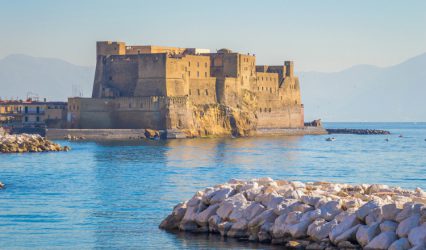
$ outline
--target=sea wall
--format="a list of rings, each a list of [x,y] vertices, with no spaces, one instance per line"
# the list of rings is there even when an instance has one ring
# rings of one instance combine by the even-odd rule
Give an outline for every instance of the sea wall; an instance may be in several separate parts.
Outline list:
[[[16,153],[35,152],[58,151],[68,151],[71,149],[67,146],[62,147],[59,144],[52,142],[41,136],[37,134],[27,134],[11,135],[5,134],[0,136],[0,153]]]
[[[118,140],[139,139],[143,139],[147,137],[145,129],[47,129],[46,133],[46,137],[50,139],[65,139],[69,136],[79,138],[83,138],[89,140]],[[162,136],[166,131],[159,131]]]
[[[376,184],[371,185],[365,184],[357,185],[316,182],[303,183],[298,181],[274,180],[270,178],[262,178],[246,181],[234,180],[198,191],[190,200],[177,204],[170,215],[161,223],[160,228],[168,230],[177,230],[200,233],[219,233],[223,236],[232,237],[253,241],[266,242],[284,245],[289,248],[310,249],[426,249],[426,193],[419,188],[413,191]]]

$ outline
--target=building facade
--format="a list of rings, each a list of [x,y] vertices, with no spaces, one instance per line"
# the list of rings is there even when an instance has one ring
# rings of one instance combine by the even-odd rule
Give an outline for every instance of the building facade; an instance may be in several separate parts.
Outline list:
[[[279,66],[256,65],[256,59],[254,55],[237,53],[227,49],[222,49],[212,54],[206,49],[151,46],[128,46],[122,42],[97,42],[97,61],[92,98],[70,98],[68,108],[68,123],[71,128],[147,128],[179,132],[195,136],[222,134],[248,134],[260,129],[293,128],[303,128],[303,107],[301,101],[299,80],[294,74],[294,64],[290,60]]]
[[[46,127],[57,128],[66,127],[67,103],[65,102],[60,102],[34,101],[30,99],[25,101],[19,100],[12,100],[0,101],[0,121],[3,126],[20,127]]]

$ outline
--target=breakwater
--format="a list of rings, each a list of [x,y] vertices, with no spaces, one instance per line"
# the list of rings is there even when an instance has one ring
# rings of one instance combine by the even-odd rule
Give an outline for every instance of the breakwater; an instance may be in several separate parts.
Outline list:
[[[0,153],[14,153],[35,152],[58,151],[67,151],[71,149],[67,146],[61,147],[61,145],[48,140],[40,135],[34,134],[25,134],[13,135],[5,134],[0,136]]]
[[[350,134],[369,135],[386,135],[390,134],[390,132],[386,130],[372,129],[352,129],[345,128],[341,129],[326,129],[326,131],[330,134]]]
[[[223,236],[232,237],[253,241],[266,242],[284,245],[289,248],[308,249],[357,249],[361,248],[370,249],[426,249],[426,193],[419,188],[413,191],[377,184],[369,185],[365,184],[359,185],[340,184],[324,182],[316,182],[304,183],[297,181],[275,180],[268,177],[246,181],[234,180],[198,191],[190,200],[177,204],[170,215],[162,221],[160,228],[168,230],[177,230],[200,233],[219,233]]]

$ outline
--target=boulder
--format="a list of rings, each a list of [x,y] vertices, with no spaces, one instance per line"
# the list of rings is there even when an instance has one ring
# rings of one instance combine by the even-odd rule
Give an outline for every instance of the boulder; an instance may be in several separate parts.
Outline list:
[[[311,222],[310,220],[303,220],[296,224],[290,225],[288,226],[287,230],[293,238],[299,238],[306,237],[307,235],[307,229]]]
[[[356,215],[357,214],[351,214],[344,218],[343,221],[333,228],[329,235],[330,240],[333,242],[334,242],[337,237],[343,233],[347,231],[356,225],[360,223]]]
[[[420,214],[412,214],[411,216],[407,218],[400,222],[396,230],[397,235],[401,238],[403,237],[407,237],[411,229],[412,229],[418,226],[419,224],[420,218]]]
[[[316,241],[320,241],[328,237],[328,236],[333,228],[338,224],[336,220],[333,220],[329,222],[321,218],[317,219],[312,223],[308,226],[307,234],[314,240]]]
[[[219,208],[219,204],[213,204],[215,205],[211,205],[201,212],[195,216],[195,220],[198,225],[203,226],[208,226],[208,221],[211,216],[215,215],[218,208]]]
[[[398,226],[398,223],[394,222],[395,221],[385,220],[387,221],[383,221],[380,225],[380,228],[381,232],[390,231],[391,231],[395,232]]]
[[[320,207],[321,213],[321,217],[328,221],[330,221],[343,210],[341,210],[341,205],[340,201],[329,201]]]
[[[395,220],[396,217],[398,213],[399,213],[403,210],[398,208],[397,208],[396,204],[390,203],[392,204],[387,204],[383,206],[382,205],[381,211],[382,209],[382,216],[384,220]]]
[[[365,217],[372,212],[377,209],[380,208],[378,203],[375,201],[373,200],[366,203],[357,210],[356,214],[359,220],[360,220],[364,221]]]
[[[426,245],[426,224],[423,224],[423,225],[415,227],[411,229],[408,235],[408,239],[411,244],[411,245],[415,246]]]
[[[421,209],[425,206],[422,204],[410,202],[406,202],[408,203],[405,203],[401,212],[397,214],[396,218],[394,219],[398,222],[400,222],[404,220],[414,214],[420,214]]]
[[[388,249],[393,242],[397,240],[397,235],[394,233],[396,232],[388,231],[387,232],[383,232],[381,233],[372,240],[371,241],[371,242],[366,245],[365,249],[378,250],[384,250]]]
[[[361,225],[358,230],[356,234],[356,238],[358,243],[363,247],[367,245],[372,239],[380,233],[379,223],[375,223],[371,225]]]
[[[409,242],[407,238],[400,238],[392,243],[388,249],[389,250],[407,250],[411,247]]]
[[[360,225],[361,224],[358,224],[345,231],[339,235],[334,239],[333,243],[337,244],[343,241],[355,241],[356,239],[356,234]]]

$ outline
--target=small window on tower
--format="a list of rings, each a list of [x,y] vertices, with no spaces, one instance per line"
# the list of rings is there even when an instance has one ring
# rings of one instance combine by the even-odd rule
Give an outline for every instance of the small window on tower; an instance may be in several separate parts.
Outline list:
[[[207,89],[205,90],[206,96],[208,96],[208,90]]]
[[[109,80],[112,80],[112,76],[111,77],[110,75]]]
[[[205,72],[205,77],[207,77],[207,72]]]

